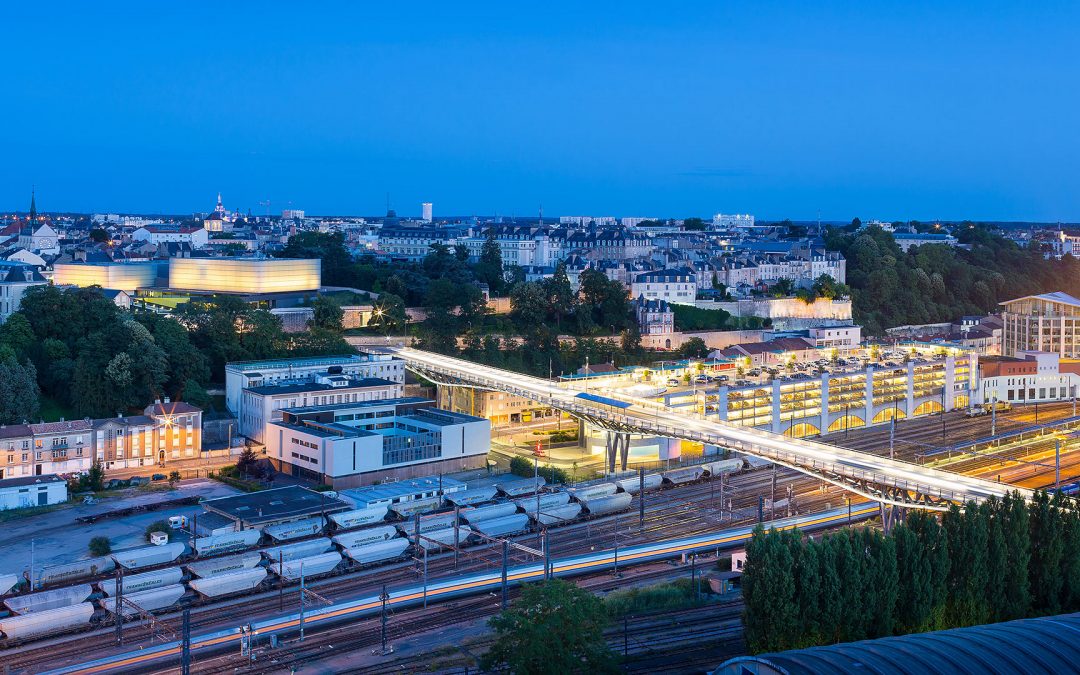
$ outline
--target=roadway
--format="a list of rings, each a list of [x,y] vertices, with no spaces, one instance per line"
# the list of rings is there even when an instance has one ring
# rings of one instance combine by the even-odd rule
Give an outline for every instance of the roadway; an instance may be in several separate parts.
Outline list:
[[[603,427],[655,434],[729,448],[786,466],[841,486],[866,498],[900,506],[942,510],[950,502],[982,501],[992,496],[1002,497],[1008,489],[994,482],[955,474],[806,439],[797,439],[677,412],[655,402],[623,396],[609,398],[607,403],[597,397],[585,398],[580,391],[567,389],[547,380],[416,349],[385,348],[404,360],[408,368],[439,381],[505,392],[561,409]],[[1020,490],[1026,498],[1033,494],[1027,490]]]

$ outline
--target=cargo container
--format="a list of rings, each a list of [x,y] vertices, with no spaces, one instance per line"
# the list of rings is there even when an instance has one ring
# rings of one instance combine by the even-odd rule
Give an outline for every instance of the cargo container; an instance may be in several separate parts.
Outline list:
[[[343,557],[336,551],[316,555],[285,562],[281,565],[274,563],[270,563],[270,570],[286,581],[299,581],[302,572],[306,579],[332,572],[340,563]]]
[[[509,497],[516,497],[534,493],[546,485],[546,480],[541,476],[533,478],[523,478],[507,481],[500,483],[496,486],[499,492]]]
[[[324,519],[319,516],[269,526],[263,529],[267,535],[278,542],[296,539],[321,533],[325,525]]]
[[[487,519],[503,517],[517,513],[518,509],[517,504],[510,502],[503,502],[484,506],[476,507],[463,516],[463,519],[470,523],[476,523]]]
[[[701,466],[690,466],[671,470],[663,472],[662,475],[664,482],[674,485],[686,484],[700,479],[704,474],[705,469]]]
[[[61,584],[66,584],[76,580],[89,578],[113,571],[115,567],[115,562],[111,556],[103,556],[55,566],[46,567],[37,574],[34,581],[37,588],[50,585]]]
[[[332,549],[331,539],[324,537],[265,549],[261,552],[270,562],[289,561],[323,553]]]
[[[171,567],[162,570],[158,570],[123,576],[123,587],[125,595],[180,583],[183,578],[183,573],[180,567]],[[115,596],[116,586],[116,578],[109,578],[98,583],[98,588],[105,596],[110,597]]]
[[[490,537],[497,537],[506,536],[523,532],[529,529],[530,517],[523,513],[516,513],[502,517],[487,519],[475,524],[473,528],[477,531]]]
[[[261,537],[261,532],[257,530],[245,530],[237,532],[200,537],[195,540],[195,551],[200,556],[214,555],[242,550],[254,547],[259,541]]]
[[[205,578],[235,571],[254,568],[263,560],[262,555],[256,551],[216,558],[189,563],[186,567],[189,573],[197,577]]]
[[[633,476],[633,477],[621,479],[616,482],[620,491],[632,494],[640,493],[641,481],[641,476]],[[644,475],[644,483],[646,491],[657,489],[662,485],[663,479],[662,475],[656,473]]]
[[[346,530],[382,522],[386,520],[386,518],[389,513],[389,508],[385,506],[379,506],[353,510],[329,515],[330,520],[340,529]]]
[[[535,496],[529,498],[517,499],[512,502],[519,508],[528,513],[534,513],[537,509],[538,502],[541,510],[554,506],[564,505],[570,502],[570,497],[568,493],[562,492],[557,493],[541,494],[538,500]]]
[[[187,546],[179,541],[161,546],[150,546],[127,550],[111,554],[116,563],[127,569],[138,569],[170,563],[174,561],[187,551]]]
[[[452,505],[459,506],[472,506],[491,501],[495,496],[497,492],[496,488],[493,486],[465,490],[445,495],[446,502]]]
[[[575,502],[566,504],[547,507],[543,508],[538,516],[534,513],[529,514],[529,517],[539,521],[540,525],[556,525],[571,521],[580,516],[582,509],[582,504]]]
[[[17,614],[26,614],[75,605],[85,601],[93,594],[93,589],[90,584],[82,584],[74,586],[50,590],[26,595],[9,597],[4,600],[4,604],[13,612]]]
[[[229,572],[205,578],[194,579],[188,583],[191,589],[208,598],[216,598],[251,591],[260,585],[267,577],[267,569],[260,567],[251,569]]]
[[[142,610],[149,612],[164,610],[175,606],[185,594],[187,590],[182,584],[173,584],[165,586],[133,593],[124,592],[124,599],[129,602],[123,603],[122,608],[125,617],[135,617],[139,612],[128,603],[132,603]],[[112,614],[115,614],[115,600],[107,600],[102,603],[104,608]]]
[[[371,527],[342,533],[337,535],[332,538],[333,543],[343,549],[353,548],[366,544],[384,541],[397,537],[399,533],[397,528],[392,525],[385,525],[381,526]]]
[[[630,508],[632,497],[629,493],[619,493],[614,495],[606,496],[588,500],[582,503],[585,510],[591,515],[595,516],[619,512]]]
[[[586,499],[612,495],[618,491],[618,487],[615,483],[607,482],[571,488],[567,490],[573,499],[578,501],[582,501]]]
[[[0,596],[4,595],[12,591],[18,585],[22,578],[16,575],[4,574],[0,574]]]
[[[436,550],[440,548],[453,546],[455,539],[455,528],[451,527],[443,529],[424,532],[421,533],[419,545],[428,550]],[[472,533],[471,527],[466,526],[458,526],[458,540],[459,544],[465,543]],[[409,540],[415,542],[415,535],[409,535]]]
[[[701,465],[708,474],[712,477],[718,477],[722,475],[736,472],[744,469],[744,462],[740,459],[727,459],[706,463]]]
[[[83,602],[78,604],[19,616],[0,618],[0,632],[9,643],[15,643],[88,627],[95,612],[94,604],[88,602]]]
[[[366,565],[394,560],[403,556],[410,545],[409,540],[402,538],[396,538],[382,542],[367,544],[358,547],[346,549],[344,554],[361,565]]]

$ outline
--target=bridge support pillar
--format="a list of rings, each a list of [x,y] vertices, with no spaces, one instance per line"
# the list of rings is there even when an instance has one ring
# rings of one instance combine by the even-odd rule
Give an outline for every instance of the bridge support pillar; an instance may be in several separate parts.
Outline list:
[[[627,470],[630,437],[629,433],[611,431],[607,431],[606,436],[606,444],[608,472],[613,473],[616,469],[616,458],[620,459],[620,470]]]
[[[907,509],[898,506],[881,503],[879,504],[882,520],[884,534],[889,535],[895,525],[903,523],[906,516]]]

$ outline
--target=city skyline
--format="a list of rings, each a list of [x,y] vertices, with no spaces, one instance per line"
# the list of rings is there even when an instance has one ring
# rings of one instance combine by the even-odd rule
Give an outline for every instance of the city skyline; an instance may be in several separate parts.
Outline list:
[[[765,219],[1013,220],[1080,221],[1076,198],[1077,140],[1055,133],[1077,101],[1067,83],[1078,65],[1067,34],[1078,10],[1066,5],[987,12],[975,3],[909,7],[891,3],[854,9],[833,5],[798,11],[776,5],[745,8],[699,6],[680,14],[638,4],[538,11],[504,7],[454,11],[433,4],[395,10],[332,6],[296,14],[276,6],[235,5],[202,12],[122,8],[106,13],[72,4],[60,13],[20,6],[2,10],[12,30],[8,48],[16,56],[0,80],[26,103],[4,107],[11,160],[0,171],[0,204],[19,209],[36,183],[43,210],[187,213],[222,190],[230,207],[301,208],[312,214],[381,214],[388,192],[398,213],[409,216],[428,200],[442,214],[605,214],[685,216],[747,211]]]

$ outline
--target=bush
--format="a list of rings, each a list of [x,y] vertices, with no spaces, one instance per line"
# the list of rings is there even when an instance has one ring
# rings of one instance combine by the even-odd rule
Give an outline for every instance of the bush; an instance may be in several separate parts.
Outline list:
[[[668,583],[613,592],[605,596],[604,603],[609,617],[615,619],[642,613],[679,609],[704,604],[709,591],[707,582],[699,576],[697,580],[698,586],[698,598],[694,597],[693,586],[689,578],[681,578]]]
[[[181,479],[181,475],[178,470],[174,470],[169,473],[168,480],[170,486],[172,486]]]
[[[95,556],[103,556],[109,554],[111,551],[111,545],[108,537],[102,536],[95,536],[90,541],[88,547],[91,554]]]
[[[160,520],[154,522],[145,529],[144,536],[145,540],[149,542],[151,538],[152,533],[158,531],[164,532],[167,535],[171,535],[171,528],[168,521],[164,520]]]

